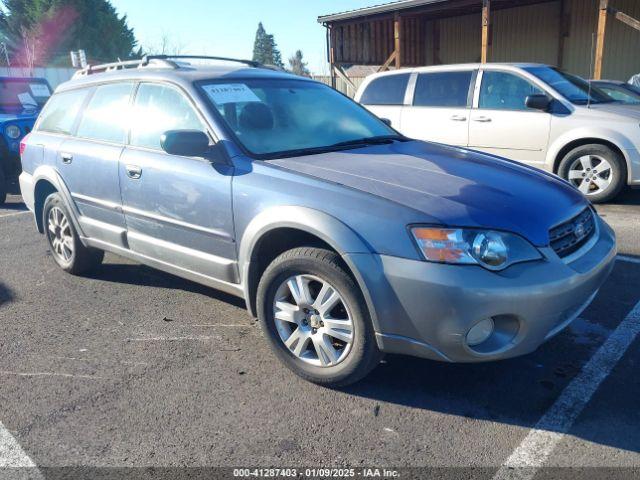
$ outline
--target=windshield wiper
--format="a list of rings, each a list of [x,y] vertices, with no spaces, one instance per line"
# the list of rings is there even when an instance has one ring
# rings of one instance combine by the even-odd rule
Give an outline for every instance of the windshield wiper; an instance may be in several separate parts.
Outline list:
[[[373,145],[388,144],[394,141],[405,141],[408,139],[406,137],[399,135],[384,135],[378,136],[367,137],[345,141],[340,142],[330,145],[330,147],[352,146],[365,145]]]

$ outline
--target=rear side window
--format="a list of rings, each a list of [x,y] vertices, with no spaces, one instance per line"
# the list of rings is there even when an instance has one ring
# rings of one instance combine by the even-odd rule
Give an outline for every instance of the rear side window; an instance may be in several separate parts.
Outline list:
[[[461,71],[459,72],[445,72],[423,73],[419,74],[417,79],[413,103],[414,106],[438,107],[465,107],[469,106],[469,90],[473,71]]]
[[[87,89],[82,89],[63,92],[54,94],[46,104],[40,115],[38,130],[55,133],[70,134],[72,130],[79,112],[89,92]]]
[[[131,93],[133,87],[133,83],[118,83],[98,86],[84,111],[77,132],[78,137],[117,143],[125,143],[128,126],[129,112],[128,112]]]
[[[395,74],[382,76],[371,81],[363,93],[360,99],[360,103],[367,105],[403,105],[405,94],[410,74]]]
[[[182,93],[172,87],[156,84],[141,84],[138,90],[134,106],[133,119],[130,141],[130,145],[155,149],[161,149],[160,141],[161,135],[169,130],[195,130],[206,131],[206,129],[188,100]]]

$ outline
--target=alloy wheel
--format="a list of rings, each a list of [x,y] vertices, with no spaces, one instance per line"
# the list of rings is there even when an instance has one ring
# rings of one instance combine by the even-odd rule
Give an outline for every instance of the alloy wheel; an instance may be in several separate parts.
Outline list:
[[[308,364],[321,367],[329,367],[334,366],[346,358],[351,348],[354,336],[354,324],[347,305],[337,289],[326,281],[314,275],[300,274],[286,279],[277,289],[273,306],[276,328],[280,338],[284,344],[294,356]]]
[[[72,230],[68,219],[62,210],[58,207],[52,207],[48,214],[48,235],[52,248],[54,254],[61,260],[66,263],[70,262],[73,256],[74,248],[74,242]]]
[[[613,173],[611,165],[605,158],[599,155],[585,155],[576,159],[572,164],[568,173],[568,180],[585,195],[593,195],[601,193],[609,188],[613,180]]]

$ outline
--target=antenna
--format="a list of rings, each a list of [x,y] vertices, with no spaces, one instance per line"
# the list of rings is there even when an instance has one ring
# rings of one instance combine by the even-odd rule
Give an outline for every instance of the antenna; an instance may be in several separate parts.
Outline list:
[[[592,80],[594,73],[593,69],[594,69],[595,44],[596,34],[592,32],[592,40],[590,60],[590,69],[588,81],[588,91],[587,108],[590,108],[591,102],[592,84]]]

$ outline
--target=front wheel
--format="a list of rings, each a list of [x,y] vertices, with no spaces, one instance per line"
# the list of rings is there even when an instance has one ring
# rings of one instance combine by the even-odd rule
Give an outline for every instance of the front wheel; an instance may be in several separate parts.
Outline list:
[[[274,352],[287,367],[306,380],[327,386],[336,387],[351,384],[366,376],[380,361],[381,355],[377,347],[368,311],[361,292],[354,281],[345,270],[338,255],[328,250],[302,247],[290,250],[277,257],[265,271],[260,281],[257,294],[258,315]]]
[[[568,181],[588,198],[592,203],[603,203],[612,200],[620,193],[626,182],[626,170],[624,160],[620,155],[606,145],[592,144],[578,147],[569,152],[562,160],[559,166],[558,173],[561,177]]]

